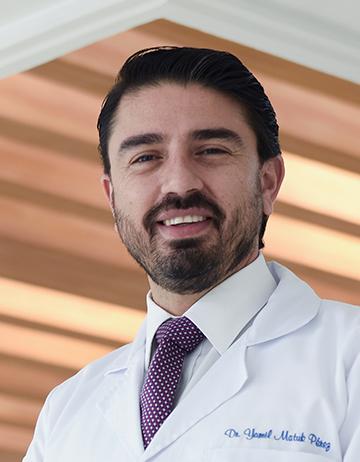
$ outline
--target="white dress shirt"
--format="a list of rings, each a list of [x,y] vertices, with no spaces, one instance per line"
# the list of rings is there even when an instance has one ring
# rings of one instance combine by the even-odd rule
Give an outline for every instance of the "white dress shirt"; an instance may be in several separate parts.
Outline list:
[[[254,320],[256,316],[264,307],[276,287],[276,282],[269,269],[261,252],[258,257],[251,264],[231,276],[206,294],[194,304],[184,313],[205,335],[205,339],[189,354],[185,356],[182,372],[175,396],[174,403],[175,407],[181,398],[187,394],[190,390],[231,345],[244,333]],[[154,302],[149,291],[147,295],[147,307],[148,311],[147,320],[145,356],[145,372],[147,371],[157,346],[155,335],[159,326],[168,319],[178,317],[169,313]],[[243,290],[239,290],[242,286]]]

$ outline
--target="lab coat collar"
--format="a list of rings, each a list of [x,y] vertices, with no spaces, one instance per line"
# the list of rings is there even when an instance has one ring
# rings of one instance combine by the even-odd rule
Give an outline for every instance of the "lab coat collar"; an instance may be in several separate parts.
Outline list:
[[[104,373],[105,376],[111,374],[126,370],[132,364],[134,357],[136,357],[139,351],[143,351],[145,345],[146,337],[146,332],[147,318],[145,317],[138,330],[133,342],[120,349],[126,348],[125,356],[119,354],[111,364],[107,368]]]
[[[247,335],[247,345],[249,346],[275,339],[299,329],[313,319],[317,314],[320,308],[321,300],[310,287],[287,268],[275,262],[270,262],[268,266],[274,278],[277,282],[277,286],[269,299],[266,307],[259,313]]]

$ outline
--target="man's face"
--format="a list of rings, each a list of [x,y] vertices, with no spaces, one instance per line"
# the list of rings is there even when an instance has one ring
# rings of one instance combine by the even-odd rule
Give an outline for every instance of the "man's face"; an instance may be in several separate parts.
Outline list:
[[[264,208],[264,196],[255,136],[246,121],[238,104],[217,91],[197,85],[185,86],[173,83],[163,83],[156,86],[143,88],[122,98],[114,121],[114,126],[109,142],[109,154],[111,166],[111,184],[107,184],[119,235],[130,253],[145,270],[153,281],[165,289],[180,294],[201,292],[214,286],[242,265],[249,256],[257,254],[259,229]]]

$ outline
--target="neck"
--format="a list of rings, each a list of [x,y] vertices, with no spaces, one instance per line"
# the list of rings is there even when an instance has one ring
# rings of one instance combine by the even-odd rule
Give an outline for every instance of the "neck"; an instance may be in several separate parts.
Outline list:
[[[156,304],[174,316],[181,316],[195,303],[203,296],[226,279],[243,268],[247,266],[255,260],[259,254],[259,250],[257,250],[251,254],[244,260],[231,272],[227,274],[213,286],[201,292],[186,294],[180,294],[168,291],[154,282],[150,277],[148,277],[152,298]]]

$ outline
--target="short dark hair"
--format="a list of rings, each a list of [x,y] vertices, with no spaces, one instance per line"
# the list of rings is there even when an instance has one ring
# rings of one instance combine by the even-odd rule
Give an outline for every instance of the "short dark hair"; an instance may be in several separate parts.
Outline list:
[[[116,110],[123,95],[142,87],[154,85],[164,81],[185,84],[196,83],[206,87],[214,89],[233,98],[238,101],[245,112],[246,119],[256,136],[258,153],[260,160],[264,161],[281,153],[278,136],[278,126],[275,112],[261,84],[237,57],[227,52],[201,48],[175,47],[166,46],[150,48],[137,52],[128,58],[121,69],[113,86],[105,98],[103,102],[97,125],[99,133],[99,150],[102,160],[105,173],[110,173],[110,162],[108,152],[108,144]]]
[[[145,49],[137,52],[128,58],[121,69],[112,87],[103,102],[97,124],[99,135],[99,149],[105,173],[110,174],[111,169],[108,150],[108,144],[117,109],[123,95],[143,87],[156,85],[162,82],[173,82],[181,84],[198,84],[218,91],[229,96],[239,102],[248,123],[256,135],[258,156],[262,163],[268,159],[281,153],[278,134],[279,130],[275,112],[261,84],[237,57],[227,52],[201,48],[164,46]],[[265,230],[267,216],[264,216],[260,232],[260,248],[263,247],[262,236]]]

